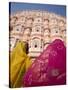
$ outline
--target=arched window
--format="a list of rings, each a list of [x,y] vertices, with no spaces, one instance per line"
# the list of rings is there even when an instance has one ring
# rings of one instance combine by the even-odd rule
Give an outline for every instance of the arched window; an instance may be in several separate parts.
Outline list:
[[[35,34],[33,33],[40,34],[42,31],[42,27],[38,25],[36,25],[36,26],[32,28],[32,33]]]
[[[51,30],[51,34],[60,34],[60,32],[59,28],[54,28]]]
[[[18,31],[19,31],[19,28],[15,29]]]
[[[41,42],[41,40],[37,38],[36,38],[32,40],[32,47],[36,49],[39,48],[40,48]]]
[[[36,31],[41,33],[42,29],[41,26],[36,26],[35,29]]]
[[[18,26],[14,27],[14,31],[17,33],[21,33],[22,29],[22,26],[20,25],[16,25]]]
[[[38,18],[35,18],[34,22],[37,23],[41,23],[42,22],[42,18],[40,17],[36,17]]]
[[[34,48],[38,48],[39,46],[39,40],[35,39],[34,42]]]

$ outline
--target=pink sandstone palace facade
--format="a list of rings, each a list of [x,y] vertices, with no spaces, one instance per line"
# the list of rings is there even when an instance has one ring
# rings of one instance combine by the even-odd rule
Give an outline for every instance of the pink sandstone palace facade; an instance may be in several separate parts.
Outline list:
[[[63,40],[64,44],[66,43],[66,18],[51,12],[46,11],[34,10],[26,10],[24,11],[15,13],[15,14],[10,16],[10,50],[11,52],[17,40],[20,40],[25,42],[28,43],[28,55],[33,58],[37,57],[43,50],[44,49],[54,40],[59,38],[59,39]]]

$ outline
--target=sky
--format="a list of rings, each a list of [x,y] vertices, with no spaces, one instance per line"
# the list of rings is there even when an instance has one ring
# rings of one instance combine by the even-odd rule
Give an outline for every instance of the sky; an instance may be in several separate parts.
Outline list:
[[[16,12],[24,10],[43,10],[44,12],[44,10],[58,14],[62,16],[65,16],[66,18],[66,6],[62,5],[56,5],[48,4],[44,4],[30,3],[24,3],[14,2],[10,2],[9,5],[9,13],[14,14]]]

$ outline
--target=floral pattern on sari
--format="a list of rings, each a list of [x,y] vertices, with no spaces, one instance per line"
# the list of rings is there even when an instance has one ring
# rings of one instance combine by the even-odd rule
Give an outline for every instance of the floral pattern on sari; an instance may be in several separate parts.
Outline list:
[[[40,55],[41,56],[38,56],[31,66],[25,74],[23,79],[22,82],[24,84],[24,88],[26,85],[26,87],[33,86],[41,86],[39,85],[43,86],[52,85],[57,85],[66,84],[66,47],[64,45],[63,41],[59,40],[61,39],[57,39],[51,43]]]

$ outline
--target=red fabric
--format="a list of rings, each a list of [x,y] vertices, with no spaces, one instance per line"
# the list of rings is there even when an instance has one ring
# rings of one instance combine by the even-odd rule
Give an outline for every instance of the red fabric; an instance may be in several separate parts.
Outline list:
[[[24,87],[33,86],[41,86],[52,85],[56,85],[65,84],[66,82],[66,49],[62,41],[58,39],[57,39],[51,43],[40,55],[40,56],[36,58],[36,59],[33,63],[29,69],[25,74],[23,79],[22,80],[22,85],[26,86]]]

